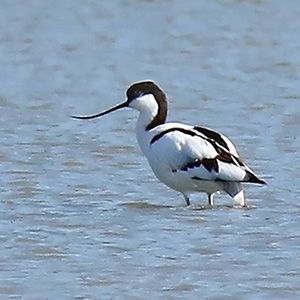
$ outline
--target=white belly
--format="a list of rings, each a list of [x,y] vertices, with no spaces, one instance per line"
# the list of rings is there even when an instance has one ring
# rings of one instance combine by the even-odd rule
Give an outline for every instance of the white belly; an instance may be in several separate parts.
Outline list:
[[[172,172],[171,168],[165,167],[161,165],[154,165],[149,162],[149,163],[154,173],[159,180],[171,188],[180,192],[189,193],[195,191],[205,192],[209,194],[212,194],[216,192],[221,190],[220,186],[219,186],[218,182],[214,181],[201,180],[191,179],[190,176],[183,171]]]

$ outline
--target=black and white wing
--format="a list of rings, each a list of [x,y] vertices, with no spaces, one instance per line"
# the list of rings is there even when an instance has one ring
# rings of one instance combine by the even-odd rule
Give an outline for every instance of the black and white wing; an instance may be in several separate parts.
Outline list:
[[[174,123],[164,124],[165,129],[154,135],[150,143],[152,150],[152,154],[157,163],[165,164],[167,162],[173,172],[185,172],[193,179],[215,181],[243,182],[266,183],[257,177],[241,160],[234,145],[228,138],[217,132],[203,127],[195,127]]]

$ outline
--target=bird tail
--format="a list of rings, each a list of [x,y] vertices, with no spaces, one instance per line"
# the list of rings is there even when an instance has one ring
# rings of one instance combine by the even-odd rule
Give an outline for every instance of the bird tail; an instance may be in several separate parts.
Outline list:
[[[248,178],[249,179],[245,181],[248,182],[260,184],[265,184],[267,183],[263,180],[257,177],[254,173],[249,170],[247,170],[246,173],[248,175],[246,175]]]

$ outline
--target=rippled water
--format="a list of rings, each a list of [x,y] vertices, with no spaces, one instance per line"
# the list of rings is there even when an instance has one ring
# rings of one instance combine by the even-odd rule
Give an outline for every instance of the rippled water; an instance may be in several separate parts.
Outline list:
[[[0,299],[25,299],[300,299],[300,237],[299,233],[300,121],[299,55],[300,5],[297,1],[170,1],[37,1],[3,0],[0,4],[0,114],[0,167],[1,173],[0,246]],[[212,127],[231,137],[248,164],[269,183],[266,187],[245,186],[250,209],[231,208],[232,201],[227,196],[219,196],[213,209],[199,210],[199,205],[206,202],[206,195],[193,194],[191,207],[185,207],[183,198],[156,181],[137,145],[134,134],[135,112],[125,111],[93,121],[72,120],[69,115],[95,113],[124,100],[124,90],[132,81],[152,78],[168,93],[170,104],[170,119]]]

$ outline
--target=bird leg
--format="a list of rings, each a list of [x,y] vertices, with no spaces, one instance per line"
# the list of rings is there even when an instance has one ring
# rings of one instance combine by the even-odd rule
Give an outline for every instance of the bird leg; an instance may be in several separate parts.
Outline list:
[[[187,206],[191,205],[190,204],[190,200],[188,196],[182,193],[186,202]]]
[[[208,194],[208,201],[209,205],[213,206],[214,204],[213,194]]]

